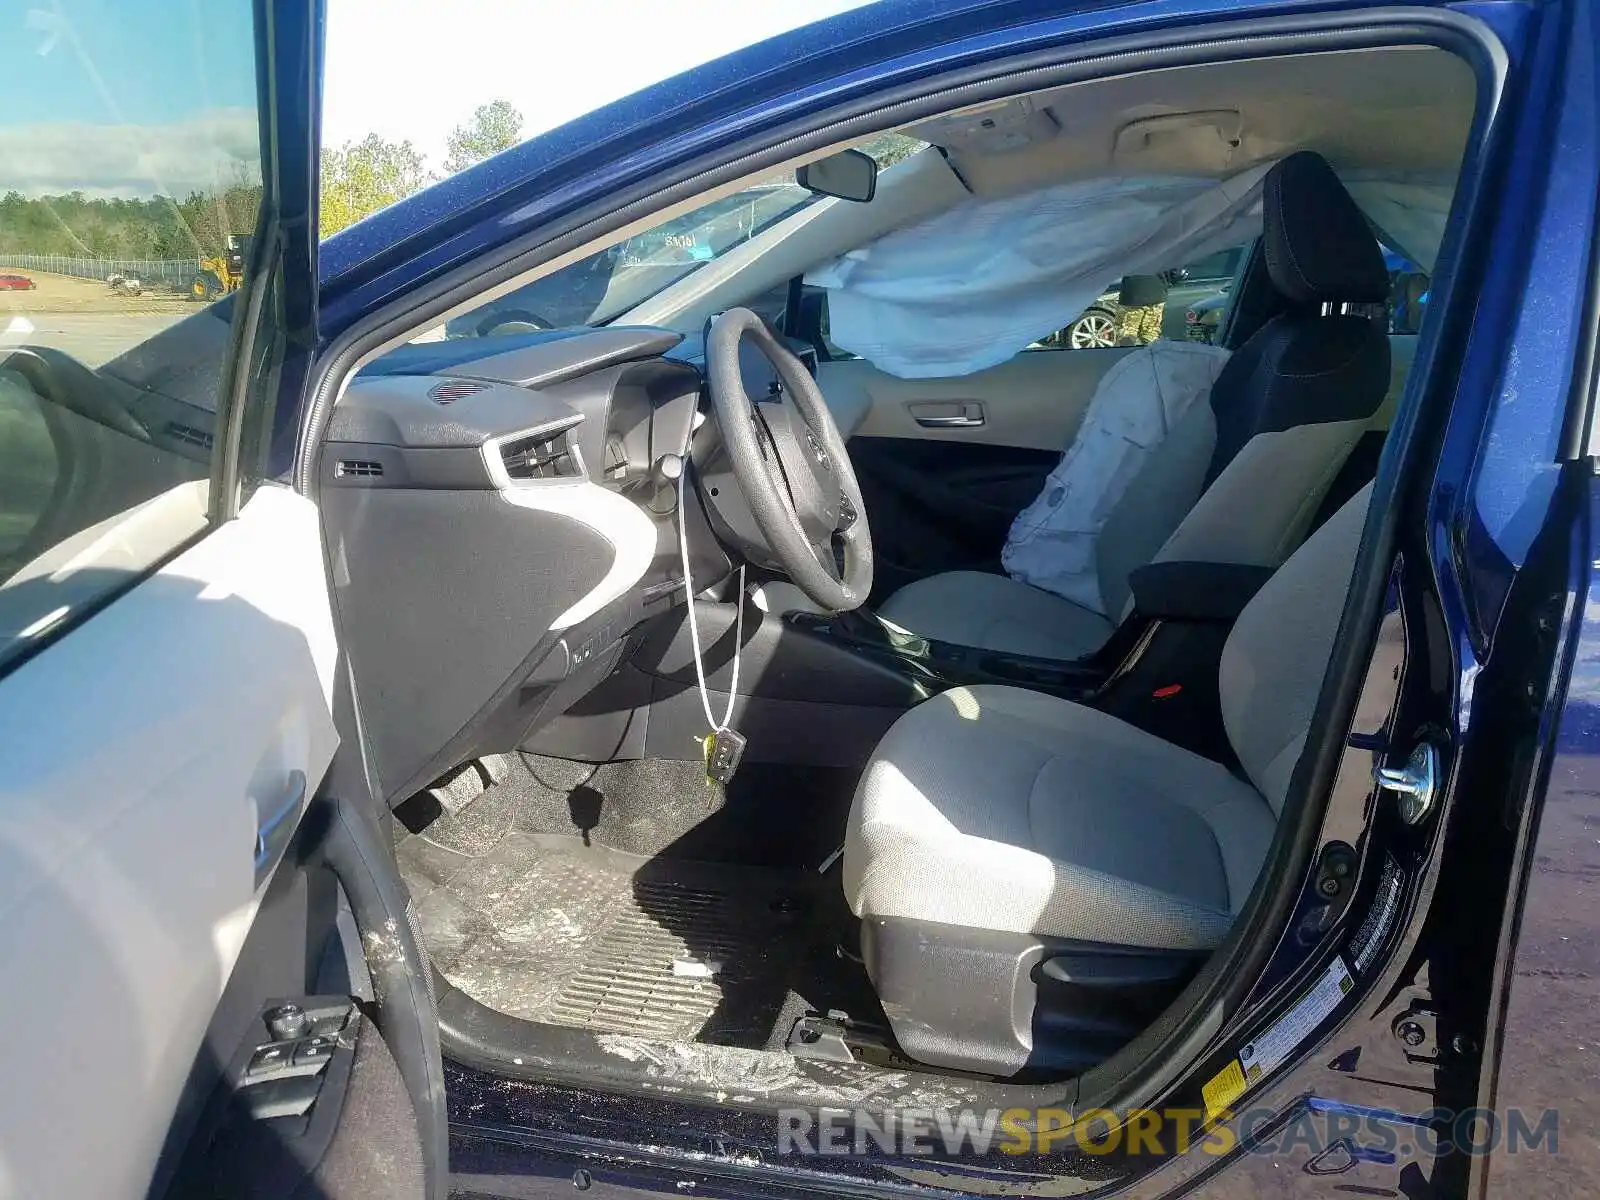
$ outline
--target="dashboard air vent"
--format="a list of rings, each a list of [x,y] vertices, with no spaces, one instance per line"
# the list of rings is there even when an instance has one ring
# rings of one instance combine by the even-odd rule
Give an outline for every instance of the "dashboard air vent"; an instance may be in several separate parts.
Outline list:
[[[499,450],[507,475],[514,481],[545,480],[580,477],[583,473],[581,463],[569,437],[570,430],[563,429],[510,439],[500,444]]]
[[[486,390],[488,384],[479,381],[459,379],[447,379],[435,385],[429,392],[430,397],[438,404],[447,405],[467,396]]]
[[[336,467],[336,476],[340,478],[368,478],[381,477],[384,473],[384,468],[381,462],[366,460],[339,460]]]
[[[166,433],[175,440],[189,444],[208,451],[213,448],[214,438],[212,434],[201,429],[179,422],[174,421],[167,424]]]

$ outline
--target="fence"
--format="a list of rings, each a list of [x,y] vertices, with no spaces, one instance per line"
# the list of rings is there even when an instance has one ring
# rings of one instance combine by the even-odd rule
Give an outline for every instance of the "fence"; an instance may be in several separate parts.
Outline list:
[[[145,289],[187,293],[197,270],[195,259],[159,260],[133,259],[105,259],[77,256],[0,253],[0,267],[23,271],[47,272],[103,282],[112,273],[139,279]]]

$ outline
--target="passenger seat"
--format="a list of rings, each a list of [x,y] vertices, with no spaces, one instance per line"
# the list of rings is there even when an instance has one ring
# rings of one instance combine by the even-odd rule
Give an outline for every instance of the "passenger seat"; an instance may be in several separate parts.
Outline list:
[[[1130,603],[1129,574],[1151,561],[1199,561],[1277,567],[1304,541],[1332,483],[1389,391],[1390,346],[1381,324],[1364,315],[1341,315],[1339,305],[1383,303],[1389,286],[1380,247],[1358,208],[1321,155],[1303,150],[1280,161],[1264,179],[1263,244],[1266,268],[1281,309],[1234,353],[1216,380],[1208,404],[1194,404],[1154,450],[1115,506],[1096,543],[1096,564],[1104,603],[1102,613],[1002,575],[953,571],[916,581],[893,594],[878,610],[880,617],[926,638],[959,645],[1060,660],[1083,658],[1103,644]]]

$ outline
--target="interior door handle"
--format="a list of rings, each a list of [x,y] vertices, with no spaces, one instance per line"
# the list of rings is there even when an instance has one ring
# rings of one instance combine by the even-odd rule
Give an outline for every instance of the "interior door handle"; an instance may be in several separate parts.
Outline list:
[[[985,415],[982,403],[977,401],[926,401],[913,403],[908,406],[914,419],[918,425],[928,428],[964,428],[979,427],[985,425]]]
[[[297,819],[303,807],[307,792],[307,778],[305,773],[297,769],[290,772],[288,781],[278,803],[263,814],[259,809],[254,851],[255,882],[258,887],[268,878],[282,857],[297,825]]]

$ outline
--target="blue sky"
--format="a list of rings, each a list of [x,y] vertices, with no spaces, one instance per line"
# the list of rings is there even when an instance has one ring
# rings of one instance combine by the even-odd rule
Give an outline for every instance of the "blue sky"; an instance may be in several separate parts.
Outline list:
[[[92,195],[148,195],[156,191],[178,194],[257,171],[253,30],[250,0],[0,0],[0,193],[13,189],[39,194],[80,189]]]
[[[526,116],[523,137],[533,136],[633,91],[752,43],[867,2],[863,0],[327,0],[323,141],[334,146],[376,133],[390,140],[411,140],[437,170],[443,162],[446,135],[483,103],[507,98]],[[13,188],[32,195],[78,190],[94,195],[181,194],[257,171],[251,0],[0,0],[0,195]]]
[[[255,105],[251,3],[245,0],[0,0],[0,124],[15,125],[51,121],[151,124],[168,124],[205,109]]]

